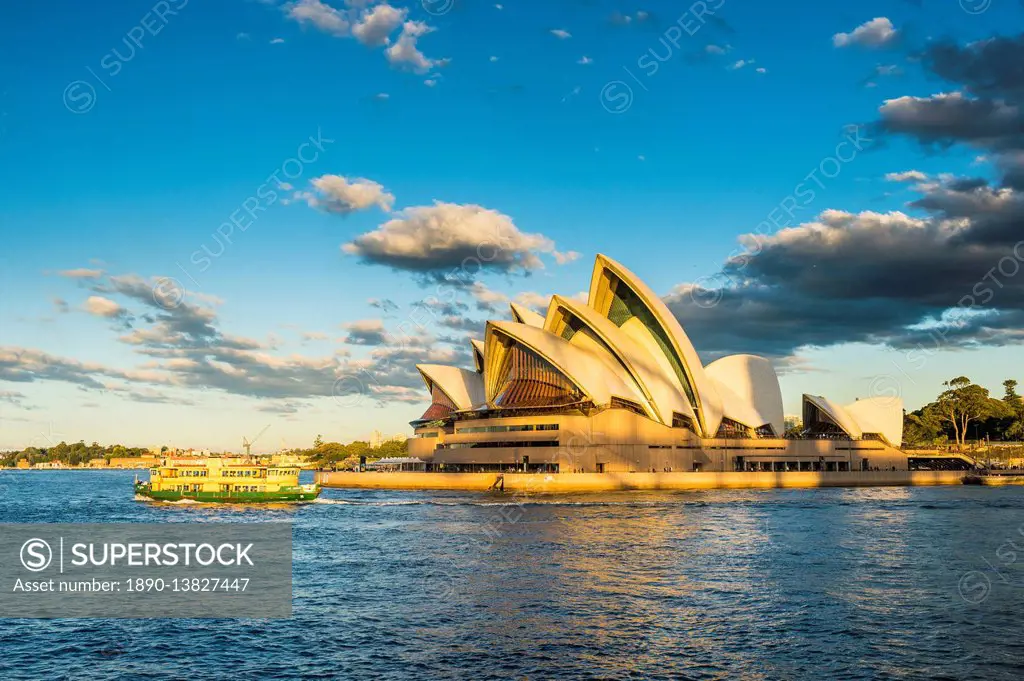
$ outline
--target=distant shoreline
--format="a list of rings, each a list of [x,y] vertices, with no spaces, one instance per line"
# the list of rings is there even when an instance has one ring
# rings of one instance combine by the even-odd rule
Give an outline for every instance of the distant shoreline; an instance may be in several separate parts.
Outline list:
[[[35,472],[58,471],[100,471],[109,470],[140,471],[149,470],[151,466],[139,467],[115,467],[111,466],[81,467],[77,467],[65,466],[67,467],[45,468],[28,468],[6,467],[0,467],[0,471]]]

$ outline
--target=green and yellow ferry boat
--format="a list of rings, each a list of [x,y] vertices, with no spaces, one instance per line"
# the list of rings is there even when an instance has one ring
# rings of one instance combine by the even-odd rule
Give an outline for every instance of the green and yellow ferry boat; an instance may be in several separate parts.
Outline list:
[[[299,484],[299,467],[260,465],[239,457],[212,457],[196,461],[164,461],[161,466],[151,469],[149,482],[136,480],[134,486],[136,495],[149,499],[163,501],[189,500],[206,503],[243,503],[298,502],[315,500],[321,492],[320,484]]]

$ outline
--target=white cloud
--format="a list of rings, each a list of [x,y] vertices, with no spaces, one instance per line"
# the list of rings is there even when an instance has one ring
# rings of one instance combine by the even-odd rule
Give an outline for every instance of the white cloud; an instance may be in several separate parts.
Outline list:
[[[560,39],[567,39],[572,37],[570,33],[563,29],[551,29],[550,33]]]
[[[499,57],[495,56],[491,56],[489,59],[490,62],[497,62],[499,59]]]
[[[586,56],[582,56],[577,62],[577,64],[584,65],[588,65],[593,63],[593,61],[590,57]]]
[[[274,38],[269,41],[269,44],[274,45],[280,44],[284,44],[285,42],[286,41],[282,38],[277,37],[279,38]]]
[[[376,206],[389,213],[395,200],[395,196],[387,192],[381,184],[364,178],[349,179],[338,175],[325,175],[312,180],[310,184],[315,188],[314,192],[297,192],[295,198],[305,200],[309,206],[331,213],[346,215]]]
[[[370,46],[382,46],[388,44],[391,33],[400,26],[407,16],[408,10],[404,9],[397,9],[385,3],[376,6],[364,13],[352,28],[352,33],[362,44]]]
[[[426,79],[425,81],[424,79],[424,84],[428,87],[432,87],[436,86],[438,80],[434,79]]]
[[[75,279],[96,279],[100,277],[104,274],[104,270],[96,269],[79,268],[75,269],[60,271],[59,275],[63,277]]]
[[[396,42],[385,50],[385,55],[388,61],[394,66],[410,69],[418,73],[424,73],[440,62],[428,58],[418,49],[417,42],[419,38],[434,30],[425,23],[417,21],[408,21],[403,24],[402,32]]]
[[[513,298],[514,302],[539,312],[543,313],[549,305],[552,296],[549,294],[542,294],[535,292],[530,291],[520,293]]]
[[[729,68],[732,70],[737,70],[741,69],[745,66],[753,62],[749,62],[741,59],[732,64]]]
[[[442,67],[448,65],[449,59],[434,60],[425,56],[419,49],[417,43],[419,38],[435,30],[422,21],[405,21],[410,11],[405,8],[397,8],[385,2],[369,7],[373,3],[363,0],[346,0],[347,9],[337,9],[319,0],[299,0],[282,5],[288,17],[303,25],[311,25],[322,31],[338,37],[353,37],[365,45],[373,47],[385,47],[385,57],[391,65],[419,73],[425,73],[435,66]],[[400,25],[402,29],[396,41],[392,45],[390,36]]]
[[[763,67],[758,67],[755,71],[760,74],[764,74],[767,73],[767,69]]]
[[[570,250],[565,252],[554,251],[553,254],[557,264],[562,265],[572,262],[578,259],[582,255],[578,252]]]
[[[108,318],[114,318],[122,316],[126,313],[125,309],[115,301],[99,296],[90,296],[83,305],[83,309],[90,314]]]
[[[898,31],[894,29],[890,20],[885,17],[877,17],[859,26],[849,33],[838,33],[833,36],[833,45],[840,48],[855,45],[872,48],[884,47],[894,42],[898,36]]]
[[[382,345],[387,343],[390,336],[386,331],[382,319],[376,319],[370,318],[342,324],[343,328],[348,331],[348,335],[342,341],[348,344],[357,345]]]
[[[473,279],[477,270],[484,269],[506,272],[530,272],[545,267],[538,254],[543,253],[552,254],[555,250],[554,242],[542,234],[521,233],[508,215],[478,205],[437,202],[433,205],[407,208],[375,230],[361,235],[341,248],[346,253],[359,256],[366,262],[437,276],[464,268],[467,261],[474,267],[466,279]]]
[[[502,303],[506,303],[510,300],[507,295],[490,289],[481,282],[477,281],[470,288],[470,292],[477,303],[478,307],[492,310],[496,309],[497,305]]]
[[[322,31],[337,36],[343,36],[348,35],[350,26],[349,22],[344,13],[318,0],[298,0],[297,2],[289,3],[283,6],[288,17],[303,25],[312,25]]]
[[[908,171],[887,173],[885,176],[885,180],[892,182],[907,182],[911,181],[916,182],[922,182],[927,180],[928,176],[923,172],[916,170],[910,170]]]
[[[724,48],[714,44],[708,44],[705,48],[705,52],[709,54],[713,54],[720,55],[725,54],[726,50]]]

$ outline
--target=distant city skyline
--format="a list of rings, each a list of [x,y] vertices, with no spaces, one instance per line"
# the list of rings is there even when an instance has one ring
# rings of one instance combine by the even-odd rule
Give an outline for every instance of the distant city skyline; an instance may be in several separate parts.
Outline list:
[[[1024,33],[1006,33],[1024,20],[1020,2],[865,2],[843,7],[797,0],[779,6],[717,0],[691,3],[359,2],[228,0],[215,6],[186,0],[92,5],[59,0],[3,7],[0,35],[10,54],[0,73],[0,230],[0,450],[78,441],[236,451],[263,430],[254,452],[310,446],[315,436],[338,442],[405,432],[429,403],[416,363],[472,365],[469,338],[482,339],[485,319],[509,317],[509,301],[543,313],[551,294],[584,298],[594,256],[606,252],[646,281],[678,317],[705,363],[735,352],[763,355],[779,372],[786,414],[799,415],[802,393],[824,394],[846,405],[859,397],[898,393],[909,411],[933,400],[947,379],[964,374],[999,396],[1006,378],[1019,379],[1024,331],[1024,139]]]

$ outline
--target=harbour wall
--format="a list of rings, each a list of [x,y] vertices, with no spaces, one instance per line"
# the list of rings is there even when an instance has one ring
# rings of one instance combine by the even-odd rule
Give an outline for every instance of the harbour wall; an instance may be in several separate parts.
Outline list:
[[[503,473],[355,472],[318,472],[315,480],[325,487],[367,489],[442,490],[488,491],[497,484],[507,492],[557,493],[598,492],[624,490],[700,490],[723,489],[790,488],[954,485],[963,483],[964,471],[857,471],[853,472],[703,472],[557,473],[549,474]]]

